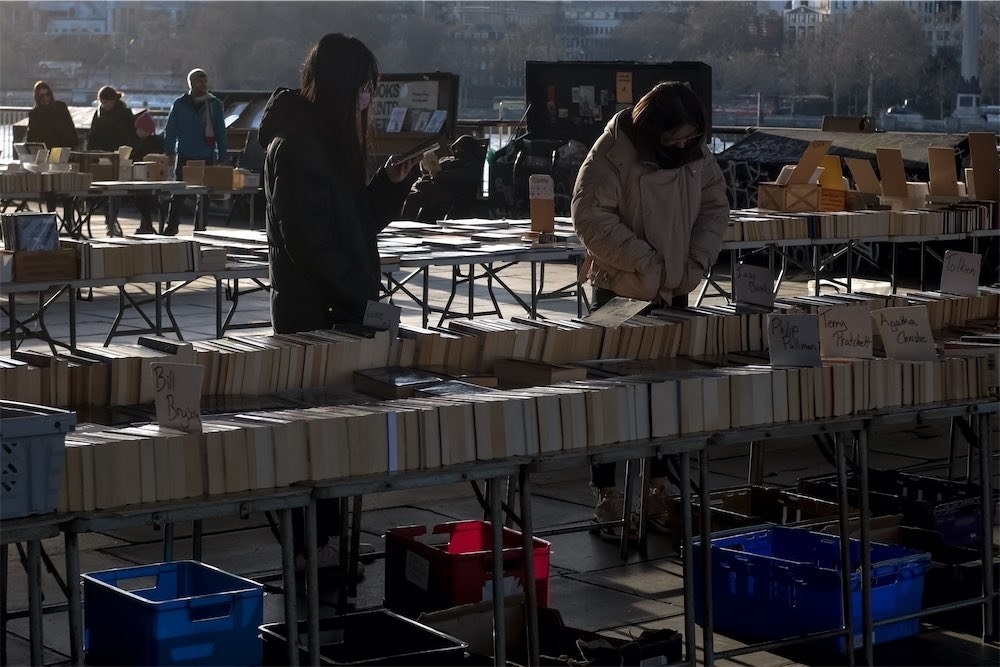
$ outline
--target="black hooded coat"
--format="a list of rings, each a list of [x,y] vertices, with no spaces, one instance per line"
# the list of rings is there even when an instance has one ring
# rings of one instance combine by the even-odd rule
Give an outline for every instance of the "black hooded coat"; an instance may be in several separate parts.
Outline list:
[[[379,299],[381,274],[376,235],[400,213],[410,183],[393,184],[381,168],[367,185],[345,181],[334,168],[335,155],[325,125],[316,108],[296,90],[279,88],[272,94],[261,121],[259,139],[266,152],[264,168],[272,324],[276,334],[328,329],[339,323],[362,324],[367,301]]]

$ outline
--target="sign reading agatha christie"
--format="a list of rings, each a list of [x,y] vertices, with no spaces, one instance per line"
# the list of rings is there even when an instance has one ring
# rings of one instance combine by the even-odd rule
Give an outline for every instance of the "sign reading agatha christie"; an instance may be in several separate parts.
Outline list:
[[[380,81],[374,94],[372,106],[374,115],[376,131],[380,133],[389,132],[433,131],[426,128],[431,123],[431,118],[438,109],[439,97],[439,82],[432,80],[420,80],[416,81]],[[398,108],[404,109],[406,114],[396,111],[396,115],[400,120],[399,124],[387,129],[394,110]]]

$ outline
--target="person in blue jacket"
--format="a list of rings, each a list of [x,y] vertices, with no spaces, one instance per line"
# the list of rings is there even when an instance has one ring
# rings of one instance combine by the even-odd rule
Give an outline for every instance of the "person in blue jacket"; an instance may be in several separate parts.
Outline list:
[[[165,153],[175,161],[175,175],[177,180],[182,180],[182,168],[190,160],[204,160],[206,165],[223,164],[227,163],[227,145],[223,103],[208,91],[208,76],[202,68],[194,68],[188,74],[189,91],[173,101],[164,132]],[[167,227],[161,232],[166,235],[177,235],[181,208],[184,197],[175,197],[171,204]]]

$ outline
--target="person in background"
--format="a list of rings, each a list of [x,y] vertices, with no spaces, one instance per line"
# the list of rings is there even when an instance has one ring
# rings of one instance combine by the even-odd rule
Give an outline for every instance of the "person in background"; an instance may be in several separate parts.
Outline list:
[[[450,145],[451,155],[440,159],[437,164],[429,164],[430,169],[413,184],[401,214],[403,219],[432,222],[449,217],[456,217],[453,210],[465,206],[461,213],[468,214],[468,204],[475,201],[477,189],[481,189],[487,146],[470,135],[462,135]]]
[[[632,107],[614,115],[580,167],[570,207],[574,226],[588,253],[585,267],[593,287],[593,308],[598,308],[617,295],[651,302],[649,309],[687,306],[687,294],[695,288],[717,259],[730,210],[723,174],[705,143],[707,124],[703,103],[686,83],[663,81],[646,94]],[[598,496],[593,519],[603,537],[620,538],[620,531],[599,524],[623,520],[624,500],[616,485],[616,466],[612,463],[593,466],[591,484]],[[666,531],[666,459],[655,459],[649,481],[649,527]],[[625,518],[631,532],[635,527],[630,516]]]
[[[47,148],[60,147],[68,147],[74,150],[79,144],[79,139],[74,122],[65,103],[54,99],[53,92],[50,86],[44,81],[37,81],[33,86],[34,104],[28,115],[28,126],[25,141],[43,143]]]
[[[136,115],[134,123],[136,133],[138,137],[138,142],[133,151],[132,156],[133,162],[140,162],[150,153],[159,154],[164,152],[164,141],[161,135],[156,134],[155,121],[148,111],[145,110]],[[146,194],[135,196],[135,203],[140,215],[140,225],[136,232],[137,235],[144,234],[156,234],[155,230],[152,224],[152,217],[155,212],[159,218],[159,196]]]
[[[122,99],[123,95],[112,86],[107,85],[100,88],[98,95],[99,107],[94,113],[87,142],[87,149],[91,151],[101,151],[116,152],[122,146],[134,147],[138,140],[135,129],[133,113]]]
[[[341,34],[326,34],[310,49],[303,64],[300,89],[277,88],[267,103],[260,126],[259,142],[267,150],[264,166],[272,325],[277,334],[329,329],[337,325],[362,325],[367,302],[379,300],[381,272],[376,236],[400,212],[409,187],[408,175],[420,160],[420,155],[399,164],[390,160],[372,173],[370,143],[373,125],[372,94],[380,76],[375,55],[358,39]],[[340,533],[340,502],[332,500],[317,502],[320,568],[340,567],[340,554],[334,537]],[[299,512],[295,520],[294,540],[297,566],[305,567],[304,519]]]
[[[208,77],[204,69],[196,68],[190,71],[187,78],[189,88],[188,92],[174,100],[170,109],[164,133],[165,153],[175,161],[175,176],[178,181],[182,180],[182,168],[189,160],[204,160],[206,165],[227,164],[227,142],[223,103],[208,91]],[[171,201],[167,227],[162,233],[166,235],[177,235],[181,208],[186,197],[174,197]],[[200,225],[196,220],[196,230]]]

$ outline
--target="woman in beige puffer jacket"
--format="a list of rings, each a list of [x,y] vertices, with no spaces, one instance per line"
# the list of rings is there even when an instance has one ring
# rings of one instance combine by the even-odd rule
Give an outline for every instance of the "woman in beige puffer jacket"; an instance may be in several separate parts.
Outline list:
[[[615,295],[650,301],[656,306],[671,305],[675,297],[685,295],[695,288],[718,257],[729,212],[724,176],[704,142],[706,123],[702,102],[685,83],[664,81],[651,90],[634,107],[615,114],[582,165],[575,184],[571,210],[574,225],[592,260],[588,274],[595,289],[595,307]]]

